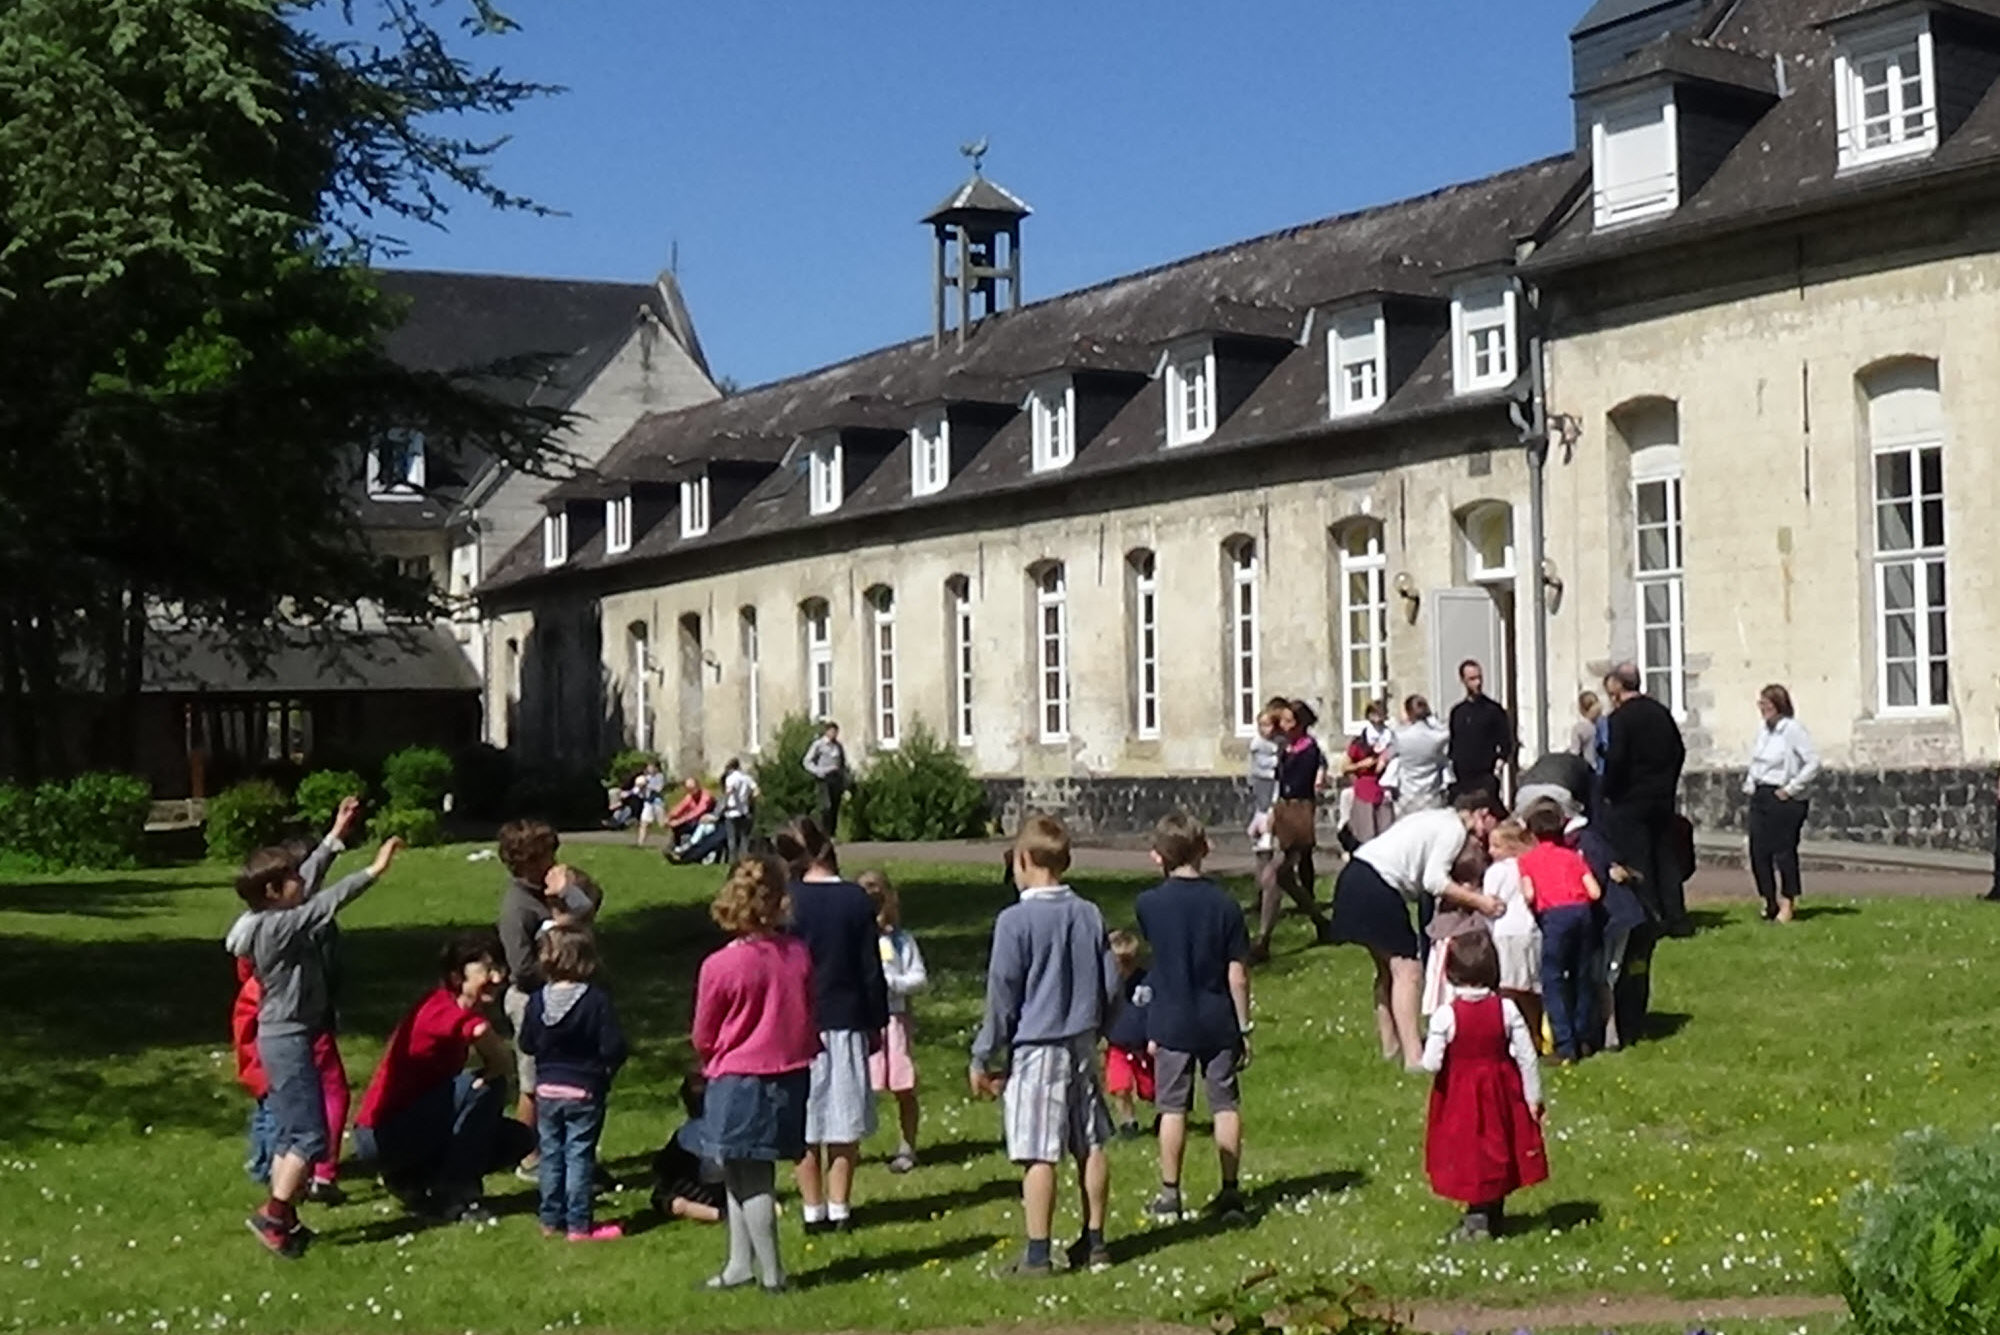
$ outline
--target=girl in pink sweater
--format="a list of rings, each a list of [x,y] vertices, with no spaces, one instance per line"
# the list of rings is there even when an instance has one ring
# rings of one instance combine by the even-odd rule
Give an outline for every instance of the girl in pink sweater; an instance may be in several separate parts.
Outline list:
[[[736,939],[706,958],[699,973],[691,1039],[709,1082],[702,1119],[706,1156],[723,1164],[730,1242],[727,1265],[705,1285],[717,1291],[759,1283],[767,1293],[781,1292],[786,1284],[776,1236],[775,1164],[797,1162],[805,1153],[805,1113],[811,1065],[821,1046],[814,1013],[811,956],[805,944],[782,932],[790,910],[786,864],[770,856],[751,856],[737,863],[710,909],[715,922]]]

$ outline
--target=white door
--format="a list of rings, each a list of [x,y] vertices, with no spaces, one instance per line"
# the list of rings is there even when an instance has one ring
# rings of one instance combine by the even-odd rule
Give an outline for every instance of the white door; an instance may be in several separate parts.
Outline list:
[[[1430,696],[1435,712],[1441,719],[1464,694],[1458,676],[1459,665],[1467,659],[1478,660],[1485,672],[1487,694],[1505,702],[1509,697],[1510,665],[1507,660],[1505,628],[1500,608],[1492,592],[1482,587],[1435,589],[1430,595]]]

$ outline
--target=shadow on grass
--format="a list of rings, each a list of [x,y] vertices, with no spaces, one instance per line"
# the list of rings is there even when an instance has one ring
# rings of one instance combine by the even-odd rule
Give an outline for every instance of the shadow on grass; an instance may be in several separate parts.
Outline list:
[[[1658,1043],[1678,1036],[1691,1025],[1693,1018],[1690,1014],[1678,1012],[1652,1011],[1647,1014],[1641,1042],[1647,1044]]]
[[[1797,906],[1794,911],[1794,921],[1803,922],[1821,918],[1829,918],[1859,916],[1862,910],[1857,906],[1850,904],[1819,904]]]
[[[112,919],[140,918],[172,907],[170,896],[199,887],[187,882],[146,879],[134,875],[0,885],[0,912]]]
[[[885,1273],[897,1273],[919,1269],[932,1262],[942,1263],[967,1259],[991,1252],[1004,1240],[999,1234],[985,1233],[940,1242],[924,1246],[879,1253],[858,1254],[840,1258],[808,1273],[793,1277],[798,1288],[811,1289],[861,1280]]]
[[[1016,1199],[1022,1190],[1017,1179],[999,1178],[985,1181],[965,1188],[918,1197],[894,1198],[869,1203],[864,1210],[867,1225],[924,1222],[954,1211],[972,1208],[995,1201]]]
[[[343,1247],[384,1243],[403,1237],[445,1228],[465,1228],[470,1226],[435,1216],[404,1211],[396,1215],[375,1219],[366,1223],[320,1231],[320,1241],[328,1245]],[[531,1190],[487,1197],[484,1201],[486,1209],[497,1219],[534,1215],[538,1208],[538,1195]]]
[[[1367,1174],[1352,1169],[1327,1171],[1268,1182],[1245,1194],[1246,1214],[1235,1218],[1201,1215],[1184,1218],[1180,1223],[1163,1224],[1136,1235],[1111,1240],[1115,1260],[1124,1264],[1180,1244],[1210,1238],[1226,1232],[1253,1226],[1268,1214],[1291,1202],[1318,1195],[1338,1195],[1366,1185]]]
[[[1592,1226],[1602,1222],[1603,1210],[1599,1203],[1592,1201],[1563,1201],[1528,1214],[1511,1216],[1506,1219],[1505,1232],[1516,1235],[1535,1232],[1562,1233],[1576,1228]]]

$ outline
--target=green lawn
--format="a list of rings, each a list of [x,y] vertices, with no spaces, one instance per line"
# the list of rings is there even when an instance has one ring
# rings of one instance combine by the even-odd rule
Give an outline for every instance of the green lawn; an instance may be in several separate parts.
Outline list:
[[[926,1165],[905,1180],[865,1169],[855,1236],[807,1244],[790,1216],[784,1243],[801,1288],[783,1299],[693,1294],[724,1249],[718,1231],[658,1225],[625,1242],[581,1249],[539,1239],[529,1185],[493,1179],[498,1226],[417,1229],[358,1179],[352,1206],[308,1213],[323,1239],[304,1262],[286,1265],[262,1254],[241,1223],[259,1195],[240,1170],[245,1101],[233,1082],[226,1023],[233,973],[219,942],[235,906],[220,868],[199,867],[35,880],[0,889],[0,1329],[415,1331],[913,1329],[1012,1319],[1089,1324],[1187,1316],[1202,1296],[1261,1268],[1362,1279],[1399,1298],[1462,1297],[1503,1305],[1598,1291],[1697,1296],[1824,1292],[1819,1247],[1838,1230],[1838,1196],[1883,1165],[1895,1133],[1927,1122],[1966,1130],[1992,1121],[1993,1006],[1983,964],[2000,954],[2000,913],[1965,901],[1810,902],[1809,918],[1789,931],[1759,927],[1748,908],[1708,916],[1700,938],[1663,946],[1656,1000],[1666,1034],[1656,1043],[1550,1076],[1551,1183],[1515,1202],[1521,1233],[1477,1250],[1442,1246],[1452,1210],[1428,1195],[1419,1160],[1425,1085],[1377,1062],[1360,952],[1307,950],[1296,926],[1278,962],[1259,975],[1259,1056],[1246,1084],[1255,1227],[1148,1229],[1138,1211],[1155,1178],[1147,1144],[1119,1146],[1114,1163],[1114,1273],[1020,1289],[986,1274],[1016,1240],[1015,1179],[996,1148],[997,1111],[967,1099],[962,1075],[997,886],[986,868],[894,868],[936,985],[920,1009],[928,1140]],[[628,1182],[643,1185],[645,1157],[674,1126],[693,968],[713,940],[704,912],[715,869],[675,869],[621,846],[574,850],[608,888],[604,951],[636,1055],[615,1092],[605,1157]],[[445,928],[490,922],[503,877],[459,848],[413,854],[346,916],[346,1055],[359,1093],[389,1028],[426,985]],[[1091,879],[1080,886],[1123,923],[1141,880]],[[1215,1187],[1213,1156],[1196,1141],[1188,1189],[1199,1200]],[[1734,1330],[1832,1330],[1819,1321],[1733,1325]],[[613,1218],[640,1210],[643,1189],[609,1207]]]

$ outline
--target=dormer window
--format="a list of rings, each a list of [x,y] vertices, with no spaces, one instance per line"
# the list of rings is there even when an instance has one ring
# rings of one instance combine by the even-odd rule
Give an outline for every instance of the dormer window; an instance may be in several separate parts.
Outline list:
[[[371,498],[381,500],[420,500],[426,477],[426,458],[423,438],[414,432],[398,431],[389,434],[369,453],[367,463],[367,488]]]
[[[949,419],[944,412],[935,412],[922,418],[911,428],[912,482],[912,495],[924,496],[942,491],[950,479],[950,459]]]
[[[1607,106],[1597,114],[1592,127],[1595,227],[1604,228],[1670,213],[1680,205],[1677,107],[1671,90],[1660,89]]]
[[[1328,335],[1330,377],[1329,402],[1334,416],[1364,413],[1379,408],[1386,400],[1387,379],[1385,362],[1386,334],[1384,314],[1379,306],[1349,313],[1335,319]]]
[[[569,553],[569,517],[566,508],[548,513],[545,517],[543,527],[544,565],[548,568],[556,568],[566,563]]]
[[[633,499],[628,495],[608,500],[605,505],[606,554],[620,554],[630,550],[633,539]]]
[[[1501,279],[1462,289],[1454,300],[1452,309],[1454,378],[1457,391],[1462,394],[1505,388],[1517,378],[1516,333],[1517,296],[1512,284]]]
[[[1063,380],[1038,387],[1030,397],[1033,454],[1032,467],[1037,472],[1059,469],[1073,461],[1076,451],[1076,434],[1075,391],[1071,382]]]
[[[1835,58],[1836,111],[1839,136],[1839,166],[1844,170],[1926,154],[1937,147],[1939,131],[1932,36],[1928,23],[1921,21],[1854,36],[1840,45]]]
[[[1215,431],[1216,405],[1216,364],[1212,346],[1204,346],[1176,354],[1168,360],[1165,373],[1167,420],[1167,443],[1169,447],[1193,444],[1207,439]]]
[[[710,479],[705,475],[684,480],[680,484],[680,528],[682,538],[695,538],[708,534],[710,523]]]
[[[814,447],[809,455],[810,510],[813,515],[824,515],[838,510],[844,498],[843,473],[843,446],[835,439]]]

